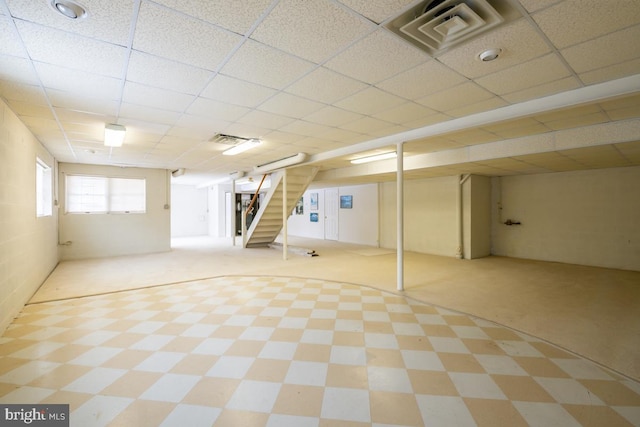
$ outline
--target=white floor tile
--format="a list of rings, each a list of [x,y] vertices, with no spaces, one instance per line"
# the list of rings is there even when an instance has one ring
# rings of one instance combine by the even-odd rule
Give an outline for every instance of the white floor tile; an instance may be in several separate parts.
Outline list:
[[[140,397],[142,399],[171,402],[175,403],[180,402],[193,387],[202,377],[191,375],[165,374],[142,394]]]
[[[247,327],[244,332],[240,335],[239,339],[241,340],[264,341],[268,341],[272,334],[275,328],[269,327]]]
[[[258,356],[260,358],[274,359],[285,360],[292,360],[298,346],[298,344],[294,342],[272,341],[267,341]]]
[[[437,371],[445,371],[444,367],[437,353],[428,351],[408,350],[401,350],[401,352],[405,366],[409,369]]]
[[[395,335],[419,336],[425,336],[424,331],[420,324],[413,323],[393,322],[392,325]]]
[[[139,341],[130,347],[131,349],[138,350],[157,351],[164,347],[175,338],[174,336],[153,334],[154,335],[148,335],[143,338]]]
[[[527,372],[516,362],[511,357],[498,355],[479,355],[477,354],[473,356],[481,365],[487,373],[493,374],[527,376]]]
[[[219,325],[207,324],[195,324],[190,327],[183,332],[182,332],[181,336],[199,338],[206,338],[210,336],[215,330],[219,328]]]
[[[507,354],[511,356],[538,357],[544,357],[541,353],[528,343],[523,341],[512,341],[502,340],[496,342],[503,351]]]
[[[558,403],[565,404],[598,405],[604,405],[604,402],[578,382],[576,380],[563,378],[548,378],[536,377],[535,379]]]
[[[422,417],[425,426],[434,427],[449,427],[453,426],[460,427],[475,427],[476,423],[467,408],[463,400],[459,397],[424,395],[415,395]]]
[[[280,383],[244,380],[240,383],[229,401],[226,407],[230,409],[250,411],[266,413],[270,413],[277,398],[281,385]]]
[[[330,362],[334,364],[366,366],[367,362],[366,350],[362,347],[350,346],[331,346]]]
[[[507,399],[506,397],[500,388],[489,375],[485,374],[451,372],[448,374],[459,393],[462,397],[492,399]]]
[[[298,416],[277,414],[271,414],[265,427],[319,427],[319,418]]]
[[[326,387],[323,399],[321,414],[322,418],[369,423],[371,422],[369,395],[367,390],[344,388],[340,388]]]
[[[429,340],[435,352],[451,353],[470,354],[469,350],[459,338],[439,337],[428,337]]]
[[[215,355],[221,355],[229,349],[234,342],[234,339],[213,338],[209,338],[204,340],[192,351],[194,354]]]
[[[367,347],[385,349],[397,349],[399,348],[397,340],[395,336],[391,334],[375,333],[365,333],[365,346]]]
[[[43,375],[48,373],[60,365],[59,363],[40,361],[31,361],[0,376],[0,382],[5,383],[21,385],[25,385]]]
[[[250,357],[232,356],[221,356],[212,368],[207,372],[207,376],[223,378],[233,378],[240,379],[244,377],[253,363],[255,359]]]
[[[565,372],[575,379],[611,380],[613,377],[604,370],[591,361],[575,358],[577,359],[551,359],[557,365]]]
[[[326,383],[326,378],[329,364],[317,362],[292,361],[287,372],[284,382],[290,384],[320,386],[324,386]]]
[[[250,326],[255,320],[257,316],[253,315],[240,315],[236,314],[229,317],[223,324],[227,326]]]
[[[181,360],[187,355],[183,353],[173,352],[155,352],[135,367],[134,370],[153,372],[168,372]]]
[[[580,427],[580,424],[560,405],[552,403],[523,402],[515,401],[512,403],[531,427]]]
[[[369,390],[405,393],[413,393],[413,391],[409,377],[405,369],[380,367],[374,366],[367,367]]]
[[[304,329],[308,322],[308,318],[300,317],[283,317],[278,324],[278,328]]]
[[[14,390],[3,396],[0,400],[3,404],[15,404],[38,403],[55,392],[57,390],[35,387],[24,386]]]
[[[96,394],[98,393],[111,384],[127,372],[127,371],[123,369],[103,368],[99,367],[93,369],[64,387],[63,390],[68,391],[82,393]]]
[[[328,345],[332,344],[333,340],[333,330],[306,329],[303,334],[300,340],[301,343],[320,344]]]
[[[92,366],[96,367],[101,365],[119,353],[123,351],[123,350],[119,348],[109,347],[95,347],[88,350],[84,353],[68,362],[75,365]]]
[[[70,427],[82,427],[89,426],[96,427],[107,426],[122,411],[133,402],[133,399],[120,397],[104,396],[96,395],[70,414]]]
[[[165,419],[160,427],[186,426],[193,427],[209,427],[213,425],[220,414],[222,410],[220,408],[216,408],[194,405],[178,404],[175,408]]]

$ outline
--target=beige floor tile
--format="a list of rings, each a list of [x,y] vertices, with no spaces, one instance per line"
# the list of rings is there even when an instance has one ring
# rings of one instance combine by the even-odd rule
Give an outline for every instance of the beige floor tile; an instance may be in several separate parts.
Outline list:
[[[92,369],[91,367],[75,365],[61,365],[48,372],[28,384],[29,386],[53,389],[61,389],[88,372]]]
[[[217,427],[254,426],[266,426],[269,416],[270,415],[266,413],[250,412],[225,409],[216,420],[215,425]]]
[[[182,402],[187,404],[198,405],[222,408],[226,405],[239,385],[241,380],[237,379],[223,378],[216,378],[204,377],[199,381],[183,399]]]
[[[339,387],[364,389],[368,388],[368,381],[367,368],[363,366],[341,365],[331,364],[328,367],[326,381],[326,386],[331,387]]]
[[[601,399],[607,404],[613,406],[629,406],[640,407],[640,394],[632,390],[619,382],[602,380],[579,380],[579,382]]]
[[[544,377],[567,378],[570,376],[562,370],[555,364],[551,361],[545,358],[533,357],[516,357],[513,358],[530,376]]]
[[[300,343],[297,347],[294,357],[295,360],[301,361],[324,362],[329,362],[330,359],[331,347],[330,345],[316,344]]]
[[[265,341],[242,340],[238,340],[233,343],[225,353],[225,355],[235,356],[256,357],[259,355],[265,345]]]
[[[175,374],[196,375],[202,376],[206,374],[217,361],[218,357],[210,355],[187,354],[184,358],[174,365],[170,372]]]
[[[319,417],[321,412],[323,399],[324,387],[289,384],[283,384],[277,399],[272,410],[273,413],[285,414],[312,417]]]
[[[286,360],[262,359],[258,358],[253,363],[244,378],[260,381],[283,382],[289,369],[290,361]]]
[[[421,370],[412,370],[408,370],[410,379],[414,393],[418,394],[448,396],[458,396],[459,394],[455,386],[446,372]]]
[[[153,354],[153,351],[139,350],[129,350],[125,349],[107,361],[100,365],[107,368],[124,369],[132,369]]]
[[[537,350],[545,356],[549,358],[564,359],[574,359],[578,357],[570,353],[555,346],[548,344],[544,342],[532,342],[531,345]]]
[[[423,425],[422,415],[415,398],[413,394],[387,392],[379,391],[370,391],[371,422],[380,424],[416,426]]]
[[[464,400],[478,427],[527,427],[528,423],[524,420],[520,414],[510,401],[485,399],[465,398]]]
[[[474,373],[485,373],[485,370],[471,354],[447,353],[438,353],[438,356],[446,370],[451,372]]]
[[[492,340],[479,339],[467,338],[462,338],[462,341],[471,353],[475,354],[498,355],[504,355],[506,354],[504,350]]]
[[[616,412],[610,408],[605,406],[583,405],[568,405],[566,404],[562,406],[584,427],[599,427],[603,426],[610,427],[630,427],[633,425]]]
[[[108,424],[112,427],[147,426],[160,425],[174,408],[175,404],[164,402],[147,401],[143,400],[136,400]]]
[[[138,371],[128,371],[125,375],[119,378],[106,388],[102,390],[102,394],[111,396],[128,397],[136,399],[146,391],[150,387],[163,376],[162,373]]]
[[[404,361],[402,354],[399,350],[388,349],[372,348],[367,348],[367,364],[373,366],[381,366],[395,368],[405,368]]]
[[[364,333],[360,332],[335,331],[333,335],[333,345],[344,346],[364,346]]]
[[[513,401],[542,402],[554,402],[554,400],[533,378],[526,376],[498,375],[491,375],[494,381],[501,389],[507,398]]]
[[[424,331],[425,335],[432,337],[458,337],[455,333],[449,326],[445,325],[440,325],[422,324],[422,328]]]

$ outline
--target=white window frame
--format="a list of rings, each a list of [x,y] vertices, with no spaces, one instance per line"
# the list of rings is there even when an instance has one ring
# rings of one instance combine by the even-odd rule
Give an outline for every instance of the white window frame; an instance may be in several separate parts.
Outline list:
[[[146,214],[146,178],[118,177],[91,175],[66,174],[65,179],[65,214]]]
[[[52,179],[53,177],[51,168],[48,164],[38,157],[36,157],[36,217],[43,217],[52,216],[53,211],[52,198]]]

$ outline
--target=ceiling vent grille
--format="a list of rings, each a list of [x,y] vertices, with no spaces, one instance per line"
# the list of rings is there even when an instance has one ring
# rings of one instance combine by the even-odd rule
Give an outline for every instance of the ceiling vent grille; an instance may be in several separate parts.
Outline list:
[[[410,9],[389,22],[385,27],[434,57],[458,45],[505,23],[517,19],[520,15],[507,0],[427,0]]]
[[[235,136],[224,134],[216,134],[208,140],[211,142],[228,146],[234,146],[250,140],[250,138],[246,138]]]

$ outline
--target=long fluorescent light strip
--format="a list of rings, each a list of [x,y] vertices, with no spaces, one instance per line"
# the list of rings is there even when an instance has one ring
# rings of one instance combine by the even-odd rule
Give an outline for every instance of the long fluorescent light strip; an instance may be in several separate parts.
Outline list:
[[[261,144],[261,141],[257,139],[252,139],[244,142],[240,144],[228,149],[221,154],[225,155],[229,155],[227,156],[235,155],[256,147]]]
[[[382,154],[374,155],[360,158],[351,160],[352,165],[353,164],[359,164],[371,162],[388,159],[394,158],[397,156],[396,152],[388,152]]]

